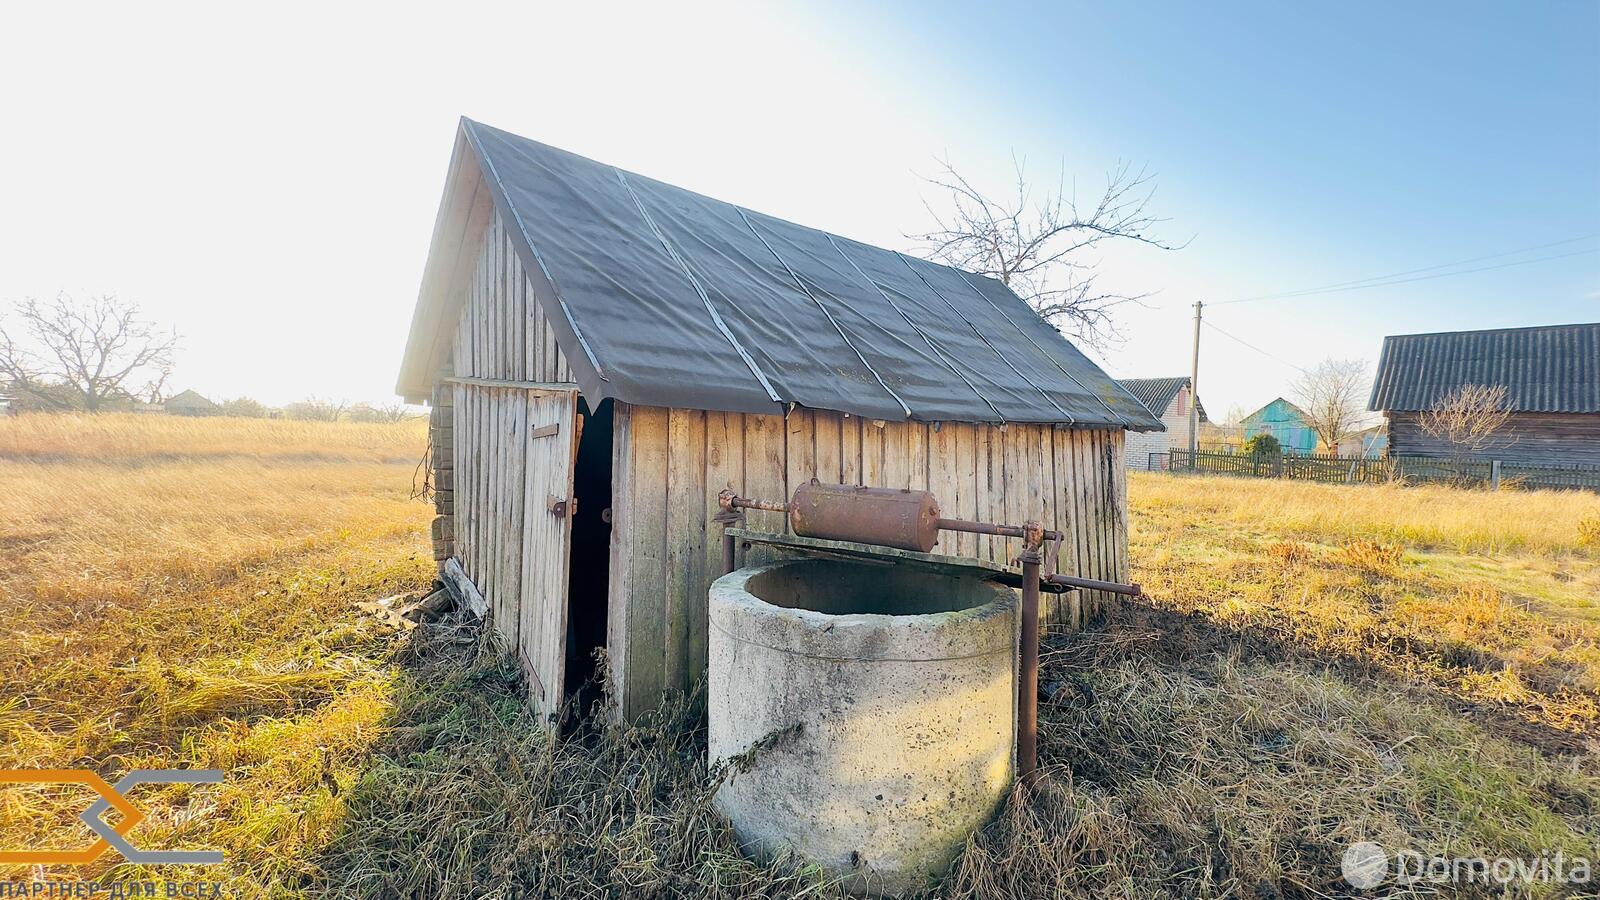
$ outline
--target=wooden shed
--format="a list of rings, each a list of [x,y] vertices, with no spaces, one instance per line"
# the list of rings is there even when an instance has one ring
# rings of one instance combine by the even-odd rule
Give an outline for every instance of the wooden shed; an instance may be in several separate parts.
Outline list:
[[[1446,458],[1460,456],[1527,466],[1600,466],[1600,322],[1565,325],[1387,336],[1383,345],[1369,406],[1387,419],[1390,452],[1397,455]],[[1425,415],[1459,389],[1470,384],[1504,389],[1508,420],[1481,450],[1466,451],[1424,428]]]
[[[632,716],[700,677],[706,662],[706,595],[719,565],[718,491],[782,499],[805,480],[932,490],[950,516],[1015,522],[1035,517],[1068,533],[1059,571],[1114,581],[1128,576],[1123,432],[1161,428],[1150,412],[998,282],[762,215],[463,119],[458,133],[400,375],[399,394],[434,406],[432,440],[436,491],[435,556],[455,559],[488,602],[490,626],[521,662],[534,704],[548,712],[592,673],[594,649],[606,649],[611,688],[623,715]],[[1021,549],[1012,539],[948,535],[940,552],[1006,561]],[[1075,627],[1095,598],[1059,607],[1061,625]],[[782,515],[752,512],[749,527],[783,531]]]

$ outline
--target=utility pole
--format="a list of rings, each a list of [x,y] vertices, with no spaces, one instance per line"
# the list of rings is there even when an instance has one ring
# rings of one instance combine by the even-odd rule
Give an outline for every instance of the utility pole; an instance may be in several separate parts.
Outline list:
[[[1188,438],[1189,460],[1191,468],[1197,468],[1199,409],[1198,402],[1198,374],[1200,343],[1200,335],[1203,303],[1197,300],[1194,305],[1194,327],[1189,406],[1189,434]]]

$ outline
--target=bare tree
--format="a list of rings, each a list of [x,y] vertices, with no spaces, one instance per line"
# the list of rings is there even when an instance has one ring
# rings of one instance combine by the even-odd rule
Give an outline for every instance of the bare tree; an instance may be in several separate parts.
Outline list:
[[[948,195],[948,208],[942,213],[924,201],[937,226],[932,231],[906,236],[920,242],[927,258],[998,279],[1027,301],[1044,320],[1093,347],[1119,341],[1113,311],[1122,304],[1139,301],[1149,294],[1128,295],[1097,287],[1097,261],[1085,258],[1090,250],[1107,239],[1127,239],[1163,249],[1177,249],[1147,234],[1162,221],[1146,211],[1153,194],[1153,176],[1124,164],[1108,173],[1104,190],[1092,207],[1079,207],[1075,189],[1066,188],[1064,172],[1055,189],[1036,198],[1020,160],[1014,160],[1015,183],[1011,194],[999,200],[979,190],[945,159],[938,174],[923,179]]]
[[[25,392],[48,408],[81,408],[94,413],[110,402],[139,396],[158,402],[171,373],[178,337],[175,331],[161,333],[153,323],[139,317],[139,307],[106,294],[81,303],[63,292],[49,304],[30,298],[15,305],[29,343],[21,343],[12,332],[0,325],[0,376],[8,380],[10,389]]]
[[[1506,403],[1507,387],[1466,384],[1455,388],[1432,408],[1421,413],[1420,424],[1425,433],[1450,445],[1457,455],[1464,457],[1484,452],[1501,443],[1500,432],[1512,413]]]
[[[1326,449],[1337,451],[1340,440],[1358,430],[1368,416],[1365,407],[1371,381],[1366,360],[1345,360],[1327,359],[1302,374],[1291,387],[1291,393],[1309,425]]]
[[[286,419],[306,421],[339,421],[349,414],[352,404],[347,400],[322,399],[312,395],[305,400],[289,404],[282,410]]]
[[[413,417],[404,404],[396,402],[380,403],[381,404],[357,403],[349,408],[348,417],[353,422],[376,423],[395,423]]]

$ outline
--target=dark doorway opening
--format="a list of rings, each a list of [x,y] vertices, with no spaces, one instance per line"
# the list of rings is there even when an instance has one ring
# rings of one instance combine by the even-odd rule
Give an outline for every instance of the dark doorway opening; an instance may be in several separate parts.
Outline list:
[[[569,694],[577,694],[580,708],[586,710],[600,695],[600,686],[596,681],[596,651],[606,645],[608,603],[610,527],[608,520],[612,494],[613,403],[608,398],[591,411],[586,400],[579,398],[578,412],[582,426],[574,471],[574,495],[577,501],[573,519],[568,596],[568,634],[564,681]]]

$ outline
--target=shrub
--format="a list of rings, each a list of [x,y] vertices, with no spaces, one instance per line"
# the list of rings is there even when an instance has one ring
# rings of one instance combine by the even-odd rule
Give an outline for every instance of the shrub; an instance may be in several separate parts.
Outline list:
[[[1242,452],[1248,455],[1259,456],[1268,456],[1275,455],[1281,452],[1281,443],[1270,433],[1260,433],[1249,438],[1242,445]]]
[[[274,414],[271,409],[258,401],[248,397],[240,397],[226,400],[219,404],[221,415],[242,418],[270,418]]]

